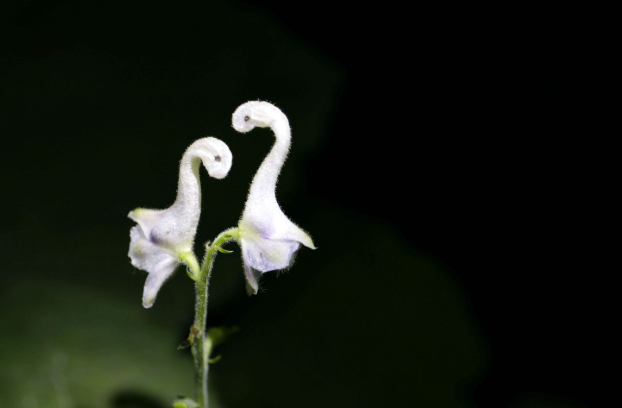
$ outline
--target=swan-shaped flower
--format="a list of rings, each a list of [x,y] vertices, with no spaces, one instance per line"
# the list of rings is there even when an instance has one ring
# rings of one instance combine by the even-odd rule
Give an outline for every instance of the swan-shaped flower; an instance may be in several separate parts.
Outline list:
[[[246,133],[256,127],[270,127],[275,135],[276,141],[269,154],[263,161],[252,182],[244,211],[238,226],[238,240],[241,246],[248,294],[256,294],[258,290],[258,279],[262,273],[286,268],[291,264],[293,256],[301,244],[312,249],[316,249],[310,236],[287,218],[277,203],[275,191],[278,177],[290,148],[291,134],[288,119],[279,108],[267,102],[259,101],[250,101],[238,107],[232,117],[232,125],[237,132]]]
[[[211,178],[223,179],[228,173],[232,163],[232,155],[227,145],[219,139],[208,137],[195,141],[185,152],[180,164],[178,190],[176,200],[172,206],[163,210],[157,210],[138,208],[127,215],[138,224],[129,231],[131,239],[129,253],[132,265],[148,273],[143,294],[143,306],[148,309],[152,306],[163,283],[169,278],[180,263],[186,264],[195,279],[200,275],[200,269],[193,251],[194,239],[201,212],[201,191],[199,173],[201,160]]]

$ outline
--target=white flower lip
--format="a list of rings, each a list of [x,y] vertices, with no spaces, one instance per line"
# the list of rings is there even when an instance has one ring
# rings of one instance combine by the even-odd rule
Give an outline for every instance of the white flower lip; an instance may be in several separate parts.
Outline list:
[[[250,101],[238,107],[232,117],[232,125],[238,132],[245,133],[256,127],[271,127],[276,138],[276,142],[258,170],[252,182],[244,211],[239,224],[239,239],[241,247],[248,292],[255,295],[258,290],[258,279],[262,273],[284,269],[290,266],[301,243],[308,248],[315,249],[312,239],[308,234],[287,218],[276,201],[276,185],[278,177],[289,150],[291,138],[291,132],[287,118],[277,107],[267,102],[259,101]]]
[[[195,141],[185,152],[180,164],[178,191],[175,203],[169,209],[157,210],[138,208],[127,215],[138,224],[131,229],[130,234],[131,241],[128,255],[134,267],[148,272],[143,294],[143,305],[146,309],[152,306],[163,283],[170,277],[181,262],[180,257],[190,253],[194,259],[193,250],[194,240],[201,210],[201,191],[199,175],[199,166],[201,161],[211,177],[222,179],[228,174],[232,163],[232,155],[226,143],[212,137],[207,137]]]

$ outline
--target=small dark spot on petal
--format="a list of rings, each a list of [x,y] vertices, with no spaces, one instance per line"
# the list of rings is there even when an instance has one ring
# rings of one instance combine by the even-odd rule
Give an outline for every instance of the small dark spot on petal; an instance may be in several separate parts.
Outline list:
[[[216,162],[220,162],[221,161],[221,157],[217,155],[217,157],[216,155],[214,159]]]
[[[250,120],[249,116],[245,116],[244,118],[244,122],[245,120],[246,122]]]

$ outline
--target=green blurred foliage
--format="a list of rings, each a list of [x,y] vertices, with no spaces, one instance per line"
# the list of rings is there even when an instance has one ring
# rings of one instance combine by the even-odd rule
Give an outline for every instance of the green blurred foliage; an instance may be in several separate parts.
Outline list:
[[[191,359],[172,348],[177,338],[175,331],[149,322],[139,305],[111,297],[105,291],[40,279],[27,279],[3,288],[0,297],[0,318],[2,325],[0,336],[0,359],[2,366],[0,373],[0,406],[48,407],[53,408],[131,406],[121,401],[145,398],[164,407],[169,406],[173,395],[192,393],[193,379],[193,365]]]

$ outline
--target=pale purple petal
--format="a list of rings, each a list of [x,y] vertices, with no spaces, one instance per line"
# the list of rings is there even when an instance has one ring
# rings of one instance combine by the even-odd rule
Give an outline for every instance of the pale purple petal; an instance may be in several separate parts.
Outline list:
[[[250,240],[242,236],[242,249],[245,262],[253,268],[263,273],[287,268],[290,264],[293,256],[298,249],[300,245],[297,241],[274,240],[253,236]]]
[[[162,285],[174,272],[179,262],[176,256],[170,251],[164,248],[154,244],[147,239],[140,225],[133,227],[130,232],[131,241],[130,246],[129,255],[132,265],[148,273],[143,295],[143,305],[146,309],[152,306],[156,298],[158,292]]]
[[[244,261],[244,267],[246,282],[246,289],[249,296],[257,294],[258,290],[258,280],[261,274],[261,273],[254,270]]]
[[[148,308],[152,307],[159,291],[164,282],[173,274],[178,264],[177,260],[171,259],[162,262],[157,266],[158,270],[155,272],[149,273],[145,283],[143,295],[143,307]]]

